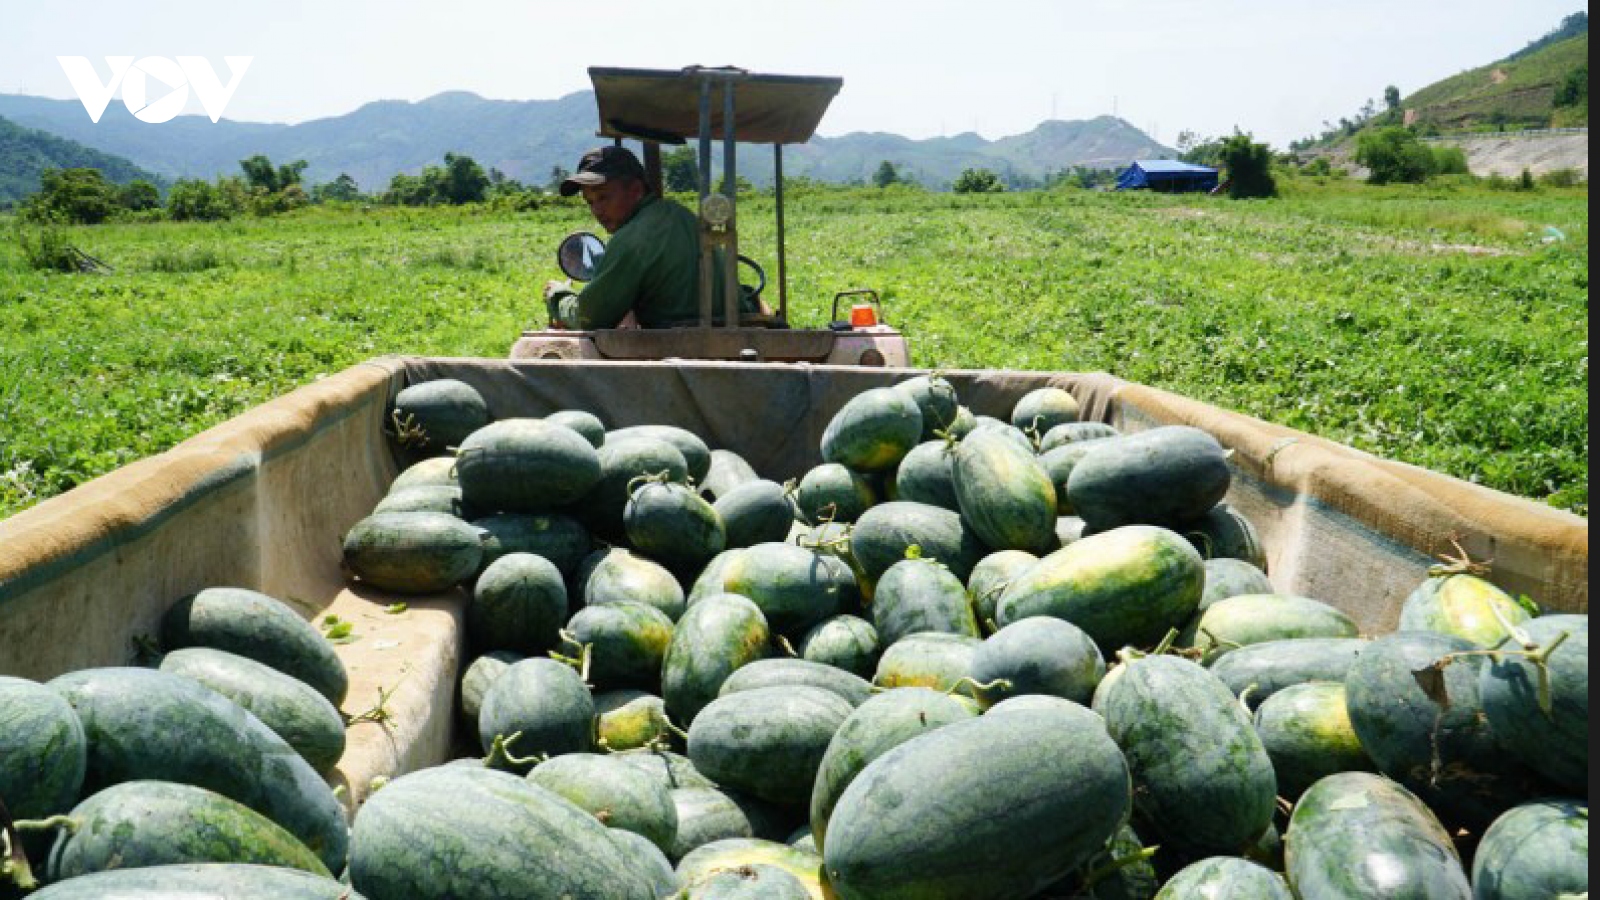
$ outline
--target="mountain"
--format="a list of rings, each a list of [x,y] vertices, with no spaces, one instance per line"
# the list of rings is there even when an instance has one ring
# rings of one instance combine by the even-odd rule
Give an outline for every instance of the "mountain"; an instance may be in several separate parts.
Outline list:
[[[446,152],[462,153],[527,184],[546,184],[554,167],[571,168],[581,153],[597,144],[594,95],[586,90],[554,100],[526,101],[490,100],[468,92],[447,92],[416,102],[388,100],[369,103],[348,114],[293,125],[212,121],[203,116],[180,116],[157,126],[138,121],[119,102],[110,103],[98,124],[90,121],[80,102],[0,94],[0,117],[115,153],[168,178],[239,175],[239,161],[260,153],[279,164],[305,159],[307,183],[325,182],[347,173],[367,192],[381,191],[396,173],[418,174],[424,166],[440,164]],[[1129,124],[1109,116],[1081,122],[1048,121],[1026,134],[989,141],[973,133],[921,140],[880,133],[855,133],[833,138],[817,137],[804,146],[785,148],[785,174],[835,182],[866,181],[886,159],[902,173],[931,187],[945,187],[967,168],[988,168],[1008,178],[1037,178],[1078,165],[1109,167],[1123,165],[1133,159],[1176,155]],[[772,168],[767,148],[752,148],[740,173],[757,185],[771,183]]]
[[[109,180],[123,185],[139,178],[164,187],[164,180],[127,160],[39,130],[26,128],[0,117],[0,208],[12,205],[40,188],[40,173],[49,168],[97,168]]]
[[[1430,125],[1444,131],[1469,130],[1484,126],[1515,127],[1561,127],[1587,124],[1587,71],[1588,49],[1587,19],[1584,15],[1582,32],[1559,40],[1537,43],[1530,53],[1527,49],[1503,60],[1448,78],[1415,92],[1401,102],[1408,122]]]
[[[1504,59],[1443,79],[1399,99],[1398,107],[1380,112],[1374,103],[1353,118],[1342,119],[1319,136],[1292,143],[1291,149],[1330,149],[1354,142],[1354,136],[1362,130],[1399,125],[1412,125],[1427,133],[1444,133],[1588,126],[1588,13],[1579,12],[1565,18],[1559,27]]]

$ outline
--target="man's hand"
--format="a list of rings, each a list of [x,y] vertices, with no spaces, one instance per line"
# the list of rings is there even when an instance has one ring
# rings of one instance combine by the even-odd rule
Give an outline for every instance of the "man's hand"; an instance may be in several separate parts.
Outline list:
[[[560,294],[569,294],[574,292],[570,281],[560,280],[549,280],[544,287],[544,299],[549,300]]]

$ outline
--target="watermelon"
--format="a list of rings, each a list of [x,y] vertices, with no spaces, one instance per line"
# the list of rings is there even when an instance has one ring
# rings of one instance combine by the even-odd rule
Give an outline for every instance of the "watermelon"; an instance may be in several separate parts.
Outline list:
[[[876,630],[869,621],[850,615],[838,615],[825,620],[812,627],[799,642],[798,650],[803,659],[834,667],[864,678],[871,678],[882,650]]]
[[[390,485],[388,491],[391,495],[410,488],[422,486],[450,486],[459,489],[459,482],[455,466],[456,461],[454,457],[436,457],[420,460],[404,468]]]
[[[1543,900],[1547,898],[1574,898],[1587,895],[1589,885],[1588,804],[1573,800],[1543,799],[1519,805],[1497,819],[1481,838],[1471,869],[1475,900]]]
[[[1135,803],[1142,820],[1170,849],[1205,855],[1240,853],[1272,825],[1277,789],[1272,762],[1248,715],[1225,686],[1203,667],[1178,657],[1154,656],[1129,661],[1116,679],[1107,678],[1094,705],[1103,714],[1109,733],[1125,753],[1136,786]]]
[[[455,379],[436,379],[405,387],[394,398],[390,419],[397,442],[407,450],[436,456],[458,446],[472,433],[489,424],[491,417],[486,403],[480,393],[470,385]]]
[[[1013,696],[1029,694],[1052,695],[1083,704],[1089,703],[1107,668],[1102,655],[1095,643],[1081,629],[1065,621],[1049,617],[1035,617],[1014,622],[987,638],[975,653],[971,671],[973,679],[981,685],[995,685],[979,689],[979,701],[987,706]]]
[[[974,568],[967,582],[968,593],[971,598],[975,614],[983,628],[988,631],[994,631],[999,598],[1010,582],[1039,561],[1038,557],[1025,551],[1003,550],[985,556]]]
[[[1039,442],[1038,452],[1042,454],[1067,444],[1102,440],[1121,436],[1121,432],[1109,424],[1093,420],[1059,424],[1045,432]]]
[[[693,605],[705,597],[726,592],[724,588],[724,572],[738,556],[744,553],[745,548],[735,548],[726,550],[714,557],[700,572],[691,585],[686,598],[686,605]]]
[[[925,688],[912,687],[888,691],[875,696],[858,706],[840,726],[830,740],[820,762],[809,803],[810,828],[818,848],[825,848],[828,822],[841,795],[868,764],[890,750],[913,738],[952,723],[973,718],[975,713],[965,704],[940,692]]]
[[[586,527],[606,541],[620,543],[626,540],[624,516],[630,493],[630,487],[639,477],[662,477],[673,483],[686,484],[688,480],[688,464],[680,450],[670,442],[657,438],[637,435],[632,437],[613,437],[597,451],[601,469],[601,477],[573,509]]]
[[[565,577],[571,577],[591,550],[593,541],[587,529],[575,518],[562,514],[501,513],[471,520],[472,525],[482,531],[483,558],[478,570],[480,574],[502,556],[512,553],[531,553],[545,558],[555,565]]]
[[[646,437],[664,441],[674,446],[685,459],[689,481],[695,484],[703,484],[709,474],[712,462],[712,452],[703,439],[687,429],[664,425],[639,425],[614,430],[608,433],[607,442],[624,440],[636,437]]]
[[[873,684],[881,688],[926,687],[945,692],[956,690],[964,679],[970,679],[976,652],[983,642],[972,636],[939,632],[921,632],[909,635],[887,648],[881,657],[873,678]],[[969,686],[965,691],[969,696],[974,693]]]
[[[466,630],[471,646],[482,652],[508,650],[527,655],[542,653],[558,646],[558,633],[568,616],[569,602],[562,574],[555,564],[542,556],[518,552],[502,556],[484,570],[474,585],[472,599],[465,611]]]
[[[728,492],[742,484],[758,480],[760,477],[749,463],[740,455],[725,449],[712,449],[711,454],[711,462],[706,476],[699,486],[702,496],[714,503]]]
[[[678,823],[677,814],[668,789],[645,773],[611,757],[583,753],[563,755],[539,764],[526,776],[529,782],[549,790],[596,817],[604,826],[640,834],[665,853],[671,848],[676,838]]]
[[[243,863],[287,867],[327,877],[330,870],[301,842],[265,816],[219,794],[191,785],[157,781],[130,781],[104,789],[78,805],[70,814],[76,825],[62,832],[49,857],[47,880],[53,882],[103,871],[189,863]]]
[[[1318,780],[1332,774],[1351,771],[1374,771],[1374,766],[1357,737],[1348,713],[1345,686],[1339,682],[1310,682],[1288,687],[1261,703],[1255,714],[1256,729],[1273,763],[1280,795],[1292,802]]]
[[[1483,578],[1468,574],[1451,574],[1430,577],[1406,598],[1402,607],[1398,630],[1435,631],[1460,637],[1486,648],[1495,647],[1511,636],[1506,625],[1518,626],[1532,618],[1511,596]]]
[[[797,518],[809,523],[830,522],[853,523],[867,510],[878,502],[877,491],[869,478],[838,463],[824,463],[807,471],[796,488],[795,507]]]
[[[754,864],[715,872],[688,886],[681,896],[686,900],[809,900],[811,893],[807,885],[794,875],[777,867],[761,864]]]
[[[956,449],[944,440],[921,443],[907,453],[896,469],[892,483],[895,501],[922,503],[959,512],[959,502],[955,490],[953,464]]]
[[[824,619],[859,606],[859,595],[854,576],[848,565],[836,557],[794,545],[781,543],[765,543],[751,547],[728,562],[723,569],[723,590],[751,599],[759,607],[774,631],[797,638]]]
[[[1225,857],[1212,857],[1189,865],[1171,878],[1156,895],[1156,900],[1286,900],[1295,900],[1283,878],[1270,870],[1245,859]]]
[[[977,418],[967,406],[958,406],[954,419],[947,430],[948,436],[958,441],[965,438],[977,425]]]
[[[597,716],[597,745],[611,752],[617,752],[637,749],[652,745],[671,733],[664,699],[631,688],[596,693],[594,699]]]
[[[644,837],[629,831],[614,829],[609,834],[632,869],[650,885],[657,898],[671,898],[684,887],[677,876],[672,862],[661,849]]]
[[[196,646],[209,647],[252,659],[308,684],[337,706],[343,702],[348,688],[348,676],[333,647],[316,628],[283,603],[265,594],[241,588],[213,587],[182,598],[164,614],[161,624],[161,644],[167,650]]]
[[[205,647],[193,647],[175,650],[165,655],[159,666],[161,671],[186,677],[225,696],[255,716],[299,753],[317,772],[326,775],[338,764],[346,745],[346,725],[337,708],[309,685],[256,661],[228,652]],[[170,861],[222,862],[250,860],[197,860]]]
[[[1146,849],[1136,832],[1126,824],[1108,842],[1104,849],[1081,866],[1077,872],[1047,890],[1045,897],[1069,897],[1075,900],[1153,900],[1161,885],[1160,875],[1146,854],[1160,848]]]
[[[923,430],[922,415],[915,399],[907,392],[890,388],[872,388],[855,395],[831,418],[824,431],[821,442],[821,455],[825,462],[839,463],[859,472],[890,472],[911,449],[921,441]]]
[[[624,512],[624,526],[629,540],[638,551],[673,570],[698,572],[710,560],[725,549],[727,537],[723,522],[713,507],[690,488],[677,483],[647,482],[637,486],[632,492]]]
[[[882,643],[890,647],[908,635],[924,632],[940,632],[977,637],[979,632],[969,599],[961,581],[944,566],[935,561],[913,557],[894,564],[879,579],[871,608],[874,626]]]
[[[1535,665],[1528,658],[1508,654],[1492,661],[1482,669],[1479,687],[1483,708],[1500,746],[1548,781],[1575,796],[1587,796],[1589,780],[1588,751],[1588,636],[1586,615],[1550,615],[1527,622],[1521,630],[1544,650],[1554,646],[1548,661],[1550,691],[1548,715],[1540,701],[1539,678]]]
[[[723,683],[719,696],[768,687],[797,686],[815,687],[831,692],[850,703],[852,707],[858,706],[873,695],[872,686],[867,680],[828,665],[792,658],[775,658],[754,661],[736,671]]]
[[[818,856],[800,851],[772,840],[758,839],[726,839],[703,845],[685,856],[679,863],[676,872],[685,884],[701,883],[719,872],[741,870],[758,866],[772,866],[798,879],[806,887],[810,900],[826,900],[822,879],[822,860]]]
[[[510,896],[532,900],[654,900],[655,892],[648,880],[628,864],[621,849],[595,817],[550,791],[506,773],[478,767],[440,767],[401,776],[370,797],[357,814],[351,834],[349,876],[354,887],[374,900],[501,900]]]
[[[79,798],[86,775],[87,749],[83,726],[71,705],[56,690],[26,679],[0,676],[0,758],[6,761],[0,768],[0,795],[14,819],[35,820],[66,813]]]
[[[1176,533],[1154,526],[1128,526],[1089,537],[1048,555],[1012,581],[1000,597],[996,620],[1001,627],[1037,615],[1050,615],[1075,624],[1095,640],[1104,655],[1110,656],[1126,645],[1149,646],[1159,642],[1166,632],[1187,620],[1196,610],[1203,587],[1204,569],[1198,553]]]
[[[506,742],[506,750],[515,757],[528,758],[543,754],[553,756],[591,750],[593,735],[594,703],[587,687],[572,667],[547,658],[531,658],[511,665],[492,684],[483,699],[477,733],[485,752],[493,751],[498,737]],[[514,770],[526,772],[527,764],[514,764]]]
[[[508,419],[495,422],[474,432],[460,444],[456,467],[465,503],[471,508],[494,512],[548,512],[580,499],[599,481],[602,473],[598,454],[589,441],[572,429],[536,419]]]
[[[1459,656],[1443,667],[1442,675],[1432,675],[1442,657],[1478,650],[1466,640],[1432,632],[1400,632],[1373,641],[1361,652],[1345,678],[1348,711],[1357,736],[1379,770],[1421,797],[1447,824],[1479,830],[1537,789],[1529,772],[1497,744],[1497,733],[1485,711],[1480,692],[1480,672],[1489,664],[1483,656]]]
[[[494,681],[511,665],[524,659],[524,655],[503,651],[495,651],[478,656],[463,671],[460,684],[460,703],[458,709],[461,721],[470,733],[476,729],[483,698]]]
[[[1253,564],[1237,559],[1224,557],[1204,560],[1205,586],[1197,613],[1203,614],[1214,603],[1230,597],[1252,594],[1274,594],[1274,588],[1264,572]]]
[[[685,788],[715,788],[716,784],[697,771],[688,758],[678,753],[656,747],[627,751],[614,754],[616,759],[648,774],[670,790]]]
[[[726,694],[708,704],[695,718],[689,730],[688,754],[696,768],[718,783],[773,803],[796,805],[809,801],[820,762],[834,733],[854,709],[851,703],[832,691],[803,685],[792,684],[778,687],[762,687]]]
[[[895,384],[894,388],[909,395],[917,405],[922,418],[923,427],[921,436],[924,441],[932,440],[955,423],[960,409],[959,399],[956,391],[949,381],[936,373],[914,377]]]
[[[160,671],[129,668],[101,668],[68,673],[47,684],[73,707],[82,723],[87,744],[86,794],[125,782],[147,780],[170,781],[208,789],[263,814],[305,844],[330,871],[342,868],[347,844],[344,811],[325,782],[297,752],[258,719],[227,698],[187,678]]]
[[[1209,434],[1188,426],[1164,426],[1099,444],[1079,461],[1068,481],[1068,495],[1075,512],[1097,531],[1132,524],[1167,525],[1191,522],[1203,516],[1225,496],[1231,481],[1226,451]]]
[[[670,571],[658,563],[622,548],[609,548],[595,551],[580,565],[575,581],[585,606],[597,606],[626,601],[643,603],[657,609],[673,622],[681,617],[686,607],[684,589]]]
[[[60,882],[28,896],[33,900],[172,900],[176,898],[204,898],[208,900],[366,900],[349,886],[331,878],[287,868],[248,864],[187,864],[102,872]]]
[[[753,838],[752,826],[742,809],[724,792],[708,784],[703,787],[685,787],[673,789],[670,794],[678,818],[679,828],[673,845],[667,853],[669,859],[677,861],[702,846],[718,841],[740,838]]]
[[[1254,594],[1232,597],[1219,601],[1192,619],[1178,639],[1178,647],[1191,647],[1202,652],[1204,664],[1211,665],[1229,653],[1250,645],[1282,640],[1312,638],[1356,638],[1359,633],[1358,625],[1349,616],[1327,604],[1307,598],[1275,594]]]
[[[920,547],[922,557],[939,561],[963,582],[970,576],[972,569],[989,551],[957,512],[919,503],[892,502],[877,505],[861,516],[850,535],[850,551],[868,582],[874,584],[890,566],[906,558],[907,550],[914,545]]]
[[[1205,559],[1231,558],[1246,562],[1265,573],[1268,567],[1265,549],[1253,524],[1242,514],[1226,503],[1220,503],[1196,520],[1184,523],[1179,530],[1191,541]]]
[[[766,656],[770,637],[767,621],[760,608],[747,598],[734,594],[716,594],[705,598],[690,607],[676,625],[662,665],[662,687],[668,710],[674,720],[685,725],[690,724],[704,707],[715,699],[725,679],[743,665]]]
[[[1067,489],[1071,474],[1083,457],[1097,445],[1098,441],[1080,441],[1061,445],[1040,453],[1038,457],[1039,463],[1051,480],[1057,500],[1056,509],[1058,516],[1074,515],[1074,510]]]
[[[1005,439],[1018,449],[1031,455],[1036,454],[1036,448],[1032,439],[1020,429],[1002,420],[987,416],[978,416],[975,428],[961,439],[962,443],[981,433],[991,433]]]
[[[956,450],[952,467],[954,486],[962,516],[986,545],[997,550],[1010,549],[1042,554],[1054,548],[1057,505],[1054,486],[1049,476],[1030,451],[1022,449],[997,434],[980,430],[961,442]]]
[[[831,885],[842,900],[900,897],[934,900],[983,897],[992,900],[1020,900],[1063,878],[1100,850],[1123,823],[1131,803],[1128,765],[1094,714],[1075,706],[1043,712],[955,722],[896,746],[868,764],[841,794],[829,820],[823,859]]]
[[[606,433],[603,422],[594,414],[581,410],[561,410],[546,416],[544,421],[571,429],[581,435],[597,450],[606,442]]]
[[[1042,436],[1056,426],[1079,421],[1080,405],[1070,392],[1054,387],[1042,387],[1031,391],[1018,400],[1011,411],[1010,422],[1016,428]]]
[[[1278,692],[1294,685],[1317,681],[1343,682],[1356,659],[1369,643],[1365,640],[1346,638],[1306,638],[1264,642],[1235,650],[1221,657],[1210,667],[1210,671],[1227,685],[1234,694],[1245,698],[1252,709]]]
[[[1288,880],[1292,889],[1304,900],[1361,900],[1381,897],[1387,900],[1469,900],[1473,894],[1450,837],[1426,805],[1401,786],[1376,774],[1354,772],[1331,775],[1315,783],[1296,804],[1285,839]]]
[[[662,664],[674,632],[674,623],[657,608],[633,601],[621,600],[582,609],[571,618],[566,629],[572,643],[590,646],[590,680],[601,689],[633,686],[654,689],[659,685]]]
[[[455,517],[439,513],[415,512],[411,513],[382,513],[369,516],[353,525],[343,538],[343,565],[349,573],[379,590],[408,594],[426,594],[446,591],[475,575],[480,569],[483,554],[482,531]]]
[[[727,530],[727,547],[745,547],[767,542],[782,542],[787,536],[795,520],[794,507],[783,487],[768,480],[757,480],[738,486],[720,497],[712,504]]]
[[[460,488],[454,485],[424,484],[389,492],[373,509],[373,513],[408,512],[429,512],[446,514],[462,518],[466,516]]]

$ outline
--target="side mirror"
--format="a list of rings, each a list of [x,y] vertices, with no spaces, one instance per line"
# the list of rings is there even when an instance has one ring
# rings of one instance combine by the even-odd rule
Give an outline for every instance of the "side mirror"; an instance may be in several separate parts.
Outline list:
[[[576,232],[563,239],[558,248],[557,255],[558,264],[563,273],[575,281],[584,282],[592,280],[605,252],[605,243],[591,232]]]

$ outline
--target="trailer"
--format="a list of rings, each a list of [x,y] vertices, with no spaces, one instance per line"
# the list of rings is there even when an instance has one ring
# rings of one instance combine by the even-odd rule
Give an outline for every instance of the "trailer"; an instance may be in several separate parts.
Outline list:
[[[542,361],[391,357],[371,360],[294,391],[184,442],[0,522],[0,675],[45,680],[81,668],[127,665],[174,600],[209,586],[247,587],[282,599],[311,621],[333,615],[350,624],[356,639],[336,648],[350,675],[348,749],[331,780],[353,810],[379,780],[440,763],[451,757],[466,595],[460,588],[426,597],[390,595],[353,582],[341,570],[341,537],[381,499],[400,469],[386,418],[393,397],[408,385],[443,378],[460,379],[480,391],[496,418],[542,416],[561,409],[588,409],[610,428],[649,423],[678,425],[744,457],[767,479],[796,477],[818,462],[819,439],[830,418],[851,396],[920,374],[910,369],[703,361]],[[1494,565],[1496,583],[1556,611],[1587,612],[1588,523],[1578,516],[1107,375],[983,370],[943,372],[976,414],[1002,414],[1031,389],[1054,385],[1072,392],[1087,418],[1133,432],[1171,423],[1203,428],[1232,451],[1229,502],[1258,527],[1275,590],[1319,598],[1346,612],[1369,634],[1394,630],[1402,601],[1453,544]],[[361,717],[381,705],[385,716]]]

